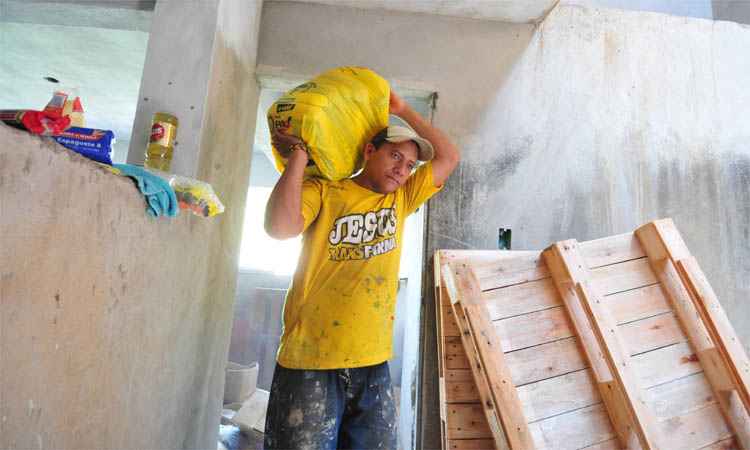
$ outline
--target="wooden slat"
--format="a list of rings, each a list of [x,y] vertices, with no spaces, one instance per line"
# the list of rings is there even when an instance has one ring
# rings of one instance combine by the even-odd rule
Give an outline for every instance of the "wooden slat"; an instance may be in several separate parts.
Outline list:
[[[574,289],[573,278],[581,278],[585,275],[583,264],[573,265],[567,264],[557,247],[553,246],[542,253],[549,268],[557,289],[562,298],[580,341],[600,394],[618,437],[622,443],[627,443],[632,430],[632,420],[622,408],[622,389],[618,386],[613,384],[614,378],[608,363],[605,359],[599,341],[592,328],[588,317]]]
[[[679,378],[702,372],[702,368],[697,357],[687,342],[682,343],[662,348],[646,353],[640,354],[631,358],[634,369],[644,387],[649,387],[669,382]]]
[[[516,386],[527,384],[583,369],[588,367],[588,363],[582,353],[576,338],[573,337],[505,354],[505,358],[512,375],[513,381]]]
[[[540,279],[549,276],[546,268],[540,259],[540,251],[508,251],[486,250],[442,250],[444,264],[451,263],[470,262],[480,285],[482,291]]]
[[[663,293],[662,288],[658,285],[651,285],[611,295],[604,298],[606,304],[618,324],[630,322],[671,311],[671,307]]]
[[[498,289],[483,292],[482,296],[489,312],[491,321],[497,320],[550,308],[556,306],[561,306],[561,301],[550,278],[542,279]]]
[[[476,386],[473,380],[470,381],[454,382],[445,381],[446,402],[451,403],[478,403],[480,399]]]
[[[712,338],[724,357],[735,378],[735,387],[742,400],[746,410],[750,412],[750,361],[726,314],[720,304],[716,295],[696,261],[693,257],[687,257],[675,263],[690,292],[695,300],[700,314]]]
[[[714,443],[731,437],[732,435],[717,405],[713,404],[698,410],[689,412],[683,415],[659,422],[659,427],[664,440],[663,448],[671,450],[698,449]]]
[[[647,254],[653,269],[665,290],[686,333],[698,357],[724,416],[743,448],[750,449],[750,418],[746,419],[750,410],[750,399],[747,388],[750,365],[747,361],[747,357],[713,291],[671,220],[653,222],[638,229],[636,234]],[[743,407],[738,409],[732,402],[732,391],[740,398]],[[743,362],[747,370],[743,380]]]
[[[439,402],[440,434],[441,450],[447,450],[448,446],[446,426],[447,412],[446,408],[447,400],[445,378],[445,359],[443,329],[444,317],[442,303],[441,275],[440,271],[441,263],[441,253],[438,249],[433,256],[434,276],[434,294],[436,321],[436,336],[438,368],[438,388]]]
[[[717,402],[710,385],[702,372],[647,389],[648,403],[658,420],[662,420],[685,414],[694,410],[700,409]]]
[[[687,341],[686,337],[680,328],[679,324],[672,313],[668,313],[653,317],[630,323],[617,327],[622,337],[625,348],[630,356],[674,344]]]
[[[651,269],[647,258],[639,259],[593,269],[590,272],[590,283],[593,289],[598,295],[603,296],[651,285],[657,283],[657,280]]]
[[[579,243],[579,249],[586,265],[590,269],[640,258],[646,255],[645,254],[633,232]]]
[[[473,377],[471,371],[468,369],[457,369],[455,370],[445,370],[445,376],[446,382],[464,382],[473,381]]]
[[[571,305],[570,311],[572,318],[581,314],[576,304],[577,300],[588,318],[588,324],[583,320],[574,320],[577,334],[592,333],[596,340],[584,340],[584,347],[599,385],[602,398],[623,446],[631,446],[634,433],[643,448],[659,448],[660,438],[653,415],[647,407],[643,390],[630,365],[630,358],[625,348],[624,339],[614,320],[597,292],[604,294],[642,286],[648,284],[643,276],[646,271],[642,270],[641,259],[604,267],[595,275],[587,269],[574,239],[557,243],[543,253],[557,286],[567,305]],[[595,365],[592,355],[597,359],[599,354],[604,357],[609,373]],[[598,292],[588,285],[595,276],[598,281]],[[622,272],[611,272],[616,267]],[[652,279],[650,267],[646,266]],[[641,280],[635,285],[632,280]],[[570,301],[565,300],[565,296],[570,296]]]
[[[622,448],[619,443],[619,440],[615,438],[599,443],[584,447],[585,450],[621,450]]]
[[[444,337],[445,347],[444,351],[445,353],[445,370],[458,369],[468,369],[470,368],[468,359],[462,344],[461,344],[461,337]]]
[[[524,413],[529,423],[574,410],[601,403],[601,398],[596,390],[595,383],[590,370],[583,370],[525,385],[518,388],[518,394],[524,409]]]
[[[743,408],[738,409],[734,407],[731,396],[726,393],[734,392],[731,369],[727,365],[720,352],[715,348],[712,340],[690,295],[683,285],[680,277],[671,259],[666,258],[656,261],[651,261],[652,266],[669,298],[692,345],[696,352],[712,390],[712,397],[716,399],[725,417],[729,420],[729,424],[743,448],[750,448],[750,425],[746,419],[747,411]]]
[[[478,282],[470,266],[463,264],[452,264],[443,268],[444,279],[454,278],[446,285],[455,287],[455,293],[448,288],[465,350],[473,346],[475,351],[470,360],[474,378],[496,446],[499,448],[506,444],[512,449],[531,449],[533,444],[517,393],[513,385],[510,372],[504,360],[501,343],[496,335],[483,302]]]
[[[494,322],[494,327],[503,347],[503,351],[508,352],[549,342],[573,336],[573,330],[567,315],[563,307],[553,308]]]
[[[660,436],[656,428],[655,420],[645,401],[643,390],[638,379],[630,367],[630,360],[625,343],[625,333],[620,333],[613,320],[594,292],[588,286],[588,282],[577,282],[576,288],[577,294],[588,315],[595,333],[603,348],[603,352],[614,377],[613,384],[617,384],[620,389],[620,395],[616,400],[625,402],[624,406],[632,421],[632,430],[638,437],[641,447],[653,449],[660,448]],[[640,323],[651,320],[647,318]]]
[[[448,337],[459,337],[460,335],[453,311],[451,306],[449,304],[448,306],[442,305],[443,322],[442,323],[442,332],[443,336]]]
[[[729,394],[727,414],[736,434],[737,439],[745,449],[750,448],[750,417],[742,402],[740,396],[736,390],[732,390]]]
[[[447,406],[446,430],[448,439],[477,439],[482,438],[491,440],[492,436],[484,414],[481,404],[451,404]]]
[[[578,449],[607,441],[615,437],[615,435],[604,407],[599,404],[549,418],[532,424],[531,427],[536,447],[559,450]]]
[[[494,441],[490,439],[465,439],[461,440],[448,440],[448,448],[451,450],[494,450]]]
[[[739,448],[737,442],[734,438],[725,439],[720,441],[701,448],[698,450],[735,450]]]

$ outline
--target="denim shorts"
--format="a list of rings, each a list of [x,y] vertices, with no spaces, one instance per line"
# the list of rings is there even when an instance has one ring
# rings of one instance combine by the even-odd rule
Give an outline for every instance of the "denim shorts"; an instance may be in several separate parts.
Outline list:
[[[288,369],[277,364],[274,373],[266,419],[264,445],[266,450],[276,450],[391,449],[396,450],[396,411],[391,389],[391,382],[388,364],[384,362],[378,365],[359,368],[324,370],[306,370]]]

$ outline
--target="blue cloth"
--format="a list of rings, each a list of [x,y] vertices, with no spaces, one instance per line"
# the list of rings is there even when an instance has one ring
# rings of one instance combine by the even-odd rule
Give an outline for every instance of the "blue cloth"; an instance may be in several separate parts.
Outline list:
[[[173,217],[177,216],[179,211],[177,198],[174,190],[167,181],[158,176],[147,171],[140,167],[127,164],[114,164],[113,167],[119,170],[122,175],[134,179],[139,189],[144,196],[148,206],[145,211],[151,216],[156,217],[163,215]]]
[[[388,364],[385,362],[374,366],[345,369],[321,370],[308,370],[288,369],[277,364],[274,372],[266,418],[264,444],[265,450],[314,449],[326,450],[345,449],[396,449],[396,412]]]

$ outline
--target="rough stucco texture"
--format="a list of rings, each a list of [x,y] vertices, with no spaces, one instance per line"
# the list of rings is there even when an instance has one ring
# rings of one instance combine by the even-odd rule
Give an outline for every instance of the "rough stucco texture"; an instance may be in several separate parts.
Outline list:
[[[206,253],[217,223],[185,214],[173,220],[148,218],[144,202],[133,181],[109,173],[70,151],[0,125],[0,179],[1,233],[0,372],[0,448],[196,448],[206,444],[185,438],[204,428],[205,409],[218,412],[221,399],[202,394],[222,389],[224,364],[216,355],[226,351],[222,328],[230,324],[233,296],[207,290]]]

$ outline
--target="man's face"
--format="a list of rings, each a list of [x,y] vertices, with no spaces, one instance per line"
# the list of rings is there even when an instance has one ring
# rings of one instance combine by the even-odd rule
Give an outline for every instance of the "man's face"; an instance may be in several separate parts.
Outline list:
[[[377,149],[371,144],[367,144],[365,151],[366,164],[363,173],[379,193],[385,194],[393,192],[405,183],[417,163],[418,150],[416,144],[412,141],[397,143],[385,142]]]

